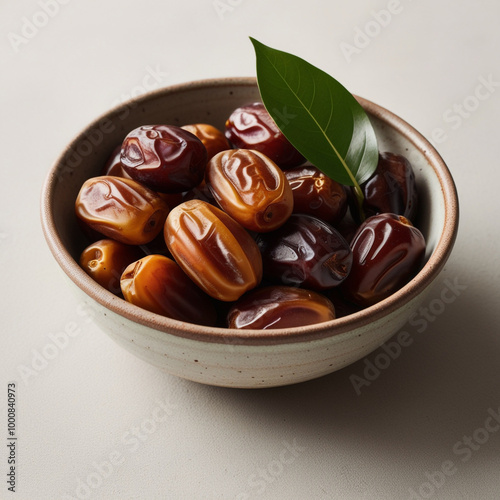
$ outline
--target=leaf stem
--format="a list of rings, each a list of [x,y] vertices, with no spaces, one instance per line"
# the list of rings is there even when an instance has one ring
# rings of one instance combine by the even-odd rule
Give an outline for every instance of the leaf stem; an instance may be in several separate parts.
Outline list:
[[[361,221],[362,222],[366,219],[363,208],[364,195],[357,181],[355,179],[353,189],[354,189],[355,199],[357,205],[358,211]]]

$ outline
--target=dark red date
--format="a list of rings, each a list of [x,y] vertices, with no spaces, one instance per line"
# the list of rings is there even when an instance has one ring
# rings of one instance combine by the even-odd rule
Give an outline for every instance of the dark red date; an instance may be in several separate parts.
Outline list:
[[[337,230],[323,221],[312,216],[293,214],[285,224],[277,230],[266,234],[259,234],[256,239],[262,254],[264,277],[274,282],[278,281],[286,285],[294,285],[316,290],[323,290],[337,286],[344,281],[350,272],[352,260],[352,253],[348,244]]]
[[[379,161],[376,169],[372,176],[364,183],[360,186],[364,194],[363,211],[366,218],[381,213],[392,213],[403,216],[413,221],[416,214],[418,199],[417,191],[413,169],[410,163],[404,156],[395,154],[390,152],[384,152],[379,154]]]
[[[104,167],[101,175],[109,176],[113,176],[127,178],[131,178],[125,171],[121,162],[121,144],[115,148],[110,156],[107,161]]]
[[[179,127],[171,125],[155,125],[153,126],[142,126],[133,130],[127,135],[122,144],[120,160],[126,173],[133,179],[144,184],[155,191],[167,193],[178,193],[186,191],[196,186],[202,181],[207,161],[207,151],[200,139],[190,132]]]
[[[285,137],[261,102],[256,102],[238,108],[234,110],[228,119],[225,126],[225,134],[227,138],[236,148],[256,150],[266,155],[280,167],[284,169],[299,165],[306,160],[292,145]]]
[[[228,327],[240,329],[277,329],[299,327],[323,322],[335,319],[335,308],[330,300],[316,292],[299,288],[283,286],[271,286],[254,290],[246,295],[230,308],[227,317]]]
[[[314,166],[300,166],[284,171],[292,190],[294,203],[293,212],[311,215],[321,219],[333,225],[338,224],[343,218],[347,210],[347,194],[344,186],[333,180],[326,175]]]
[[[353,256],[352,270],[342,286],[342,290],[350,300],[359,305],[365,307],[372,305],[384,299],[406,284],[414,275],[418,271],[425,253],[425,240],[422,234],[409,220],[402,216],[394,214],[380,214],[368,218],[360,227],[355,235],[351,244]]]

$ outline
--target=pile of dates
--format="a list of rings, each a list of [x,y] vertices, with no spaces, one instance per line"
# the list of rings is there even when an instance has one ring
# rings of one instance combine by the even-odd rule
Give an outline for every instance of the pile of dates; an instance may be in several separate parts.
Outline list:
[[[141,308],[178,320],[202,325],[258,329],[295,327],[328,321],[372,305],[386,298],[412,279],[421,267],[425,250],[424,236],[410,221],[416,218],[417,194],[413,169],[405,157],[388,152],[380,153],[376,171],[361,187],[364,196],[363,207],[358,207],[351,188],[336,182],[308,163],[283,135],[260,102],[236,108],[227,119],[224,132],[204,122],[180,127],[169,125],[148,125],[132,130],[116,148],[98,177],[90,178],[82,185],[74,206],[81,228],[92,242],[80,255],[80,266],[101,286]]]

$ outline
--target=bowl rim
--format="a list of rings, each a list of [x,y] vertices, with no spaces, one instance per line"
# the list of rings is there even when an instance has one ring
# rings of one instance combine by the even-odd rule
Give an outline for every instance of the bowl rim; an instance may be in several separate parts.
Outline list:
[[[418,274],[408,283],[389,297],[372,306],[346,316],[322,323],[294,328],[259,330],[239,330],[220,327],[209,327],[183,322],[152,313],[127,302],[101,287],[86,274],[65,247],[58,232],[53,213],[55,185],[58,177],[58,172],[65,158],[87,134],[92,129],[104,120],[149,100],[175,93],[218,87],[257,87],[256,77],[229,77],[197,80],[173,85],[155,90],[124,102],[101,115],[76,135],[60,154],[51,167],[42,187],[40,209],[42,229],[50,251],[64,272],[79,288],[100,305],[127,319],[157,331],[159,335],[166,333],[176,336],[203,342],[259,346],[305,342],[349,333],[387,316],[413,299],[431,284],[443,268],[451,252],[457,236],[459,216],[458,196],[455,184],[447,165],[431,143],[411,125],[401,118],[385,108],[359,96],[355,96],[366,111],[401,134],[423,154],[434,171],[440,183],[445,206],[444,228],[433,252]]]

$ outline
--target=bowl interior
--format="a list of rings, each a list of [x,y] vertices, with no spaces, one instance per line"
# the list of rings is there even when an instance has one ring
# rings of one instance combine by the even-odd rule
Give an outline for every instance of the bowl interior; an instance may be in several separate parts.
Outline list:
[[[74,214],[74,203],[81,186],[86,179],[100,174],[106,161],[115,147],[120,144],[129,131],[141,125],[162,123],[180,125],[191,123],[208,123],[222,129],[228,116],[238,106],[261,99],[254,78],[236,78],[234,79],[209,80],[174,86],[153,92],[117,107],[95,121],[73,140],[53,166],[46,180],[42,194],[42,224],[48,244],[60,266],[79,288],[103,305],[129,318],[157,329],[180,335],[192,335],[211,340],[220,340],[221,335],[232,336],[234,341],[252,336],[252,331],[242,332],[185,324],[144,311],[116,297],[93,282],[77,265],[79,255],[87,243],[80,230]],[[458,205],[454,184],[447,168],[437,152],[421,135],[405,122],[390,112],[364,99],[359,100],[368,113],[376,131],[380,151],[390,151],[405,155],[413,165],[419,193],[419,218],[416,222],[426,238],[427,244],[426,264],[418,276],[402,289],[381,303],[349,316],[324,324],[294,329],[267,331],[255,341],[264,342],[281,338],[300,340],[309,335],[330,335],[345,332],[391,311],[408,301],[430,284],[443,266],[453,246],[458,224]]]

